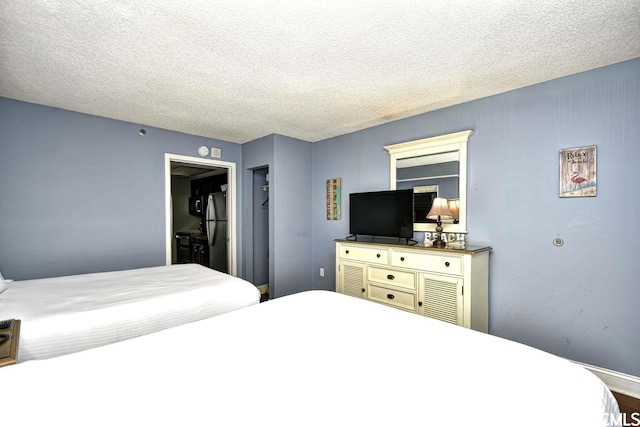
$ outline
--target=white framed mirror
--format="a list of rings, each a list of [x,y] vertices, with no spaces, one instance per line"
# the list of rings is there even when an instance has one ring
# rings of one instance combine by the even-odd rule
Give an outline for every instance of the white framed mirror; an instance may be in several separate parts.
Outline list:
[[[467,203],[466,199],[467,191],[467,143],[473,131],[469,130],[460,132],[385,146],[390,155],[390,189],[414,189],[414,231],[435,231],[436,224],[425,218],[429,208],[434,197],[443,197],[455,204],[458,209],[458,220],[442,220],[443,232],[467,233]]]

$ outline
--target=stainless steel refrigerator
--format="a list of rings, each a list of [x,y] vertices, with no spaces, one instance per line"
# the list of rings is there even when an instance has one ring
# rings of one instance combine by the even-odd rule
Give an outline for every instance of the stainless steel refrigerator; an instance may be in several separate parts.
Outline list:
[[[226,197],[226,192],[217,192],[208,194],[204,221],[205,231],[207,236],[209,248],[209,267],[228,274],[228,227]]]

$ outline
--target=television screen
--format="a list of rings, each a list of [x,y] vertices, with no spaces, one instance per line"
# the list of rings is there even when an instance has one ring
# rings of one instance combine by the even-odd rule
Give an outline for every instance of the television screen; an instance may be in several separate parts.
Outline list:
[[[356,193],[350,193],[350,212],[349,231],[351,235],[362,235],[403,238],[413,238],[413,189],[403,190]]]

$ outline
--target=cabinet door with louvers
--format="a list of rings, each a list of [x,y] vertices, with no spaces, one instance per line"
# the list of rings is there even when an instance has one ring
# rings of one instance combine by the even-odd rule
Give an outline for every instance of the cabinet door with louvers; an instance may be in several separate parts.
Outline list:
[[[365,293],[366,285],[366,264],[353,262],[343,261],[338,266],[337,291],[344,294],[360,298],[366,297]]]
[[[463,279],[459,278],[426,273],[421,273],[420,276],[418,295],[419,302],[418,313],[422,315],[451,323],[457,325],[464,326],[463,309],[464,303],[463,298]]]

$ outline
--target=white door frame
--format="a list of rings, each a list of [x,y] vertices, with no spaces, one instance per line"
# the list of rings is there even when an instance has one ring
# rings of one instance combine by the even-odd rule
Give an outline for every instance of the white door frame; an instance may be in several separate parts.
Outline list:
[[[229,274],[233,276],[237,276],[237,244],[236,221],[236,194],[237,190],[236,179],[236,163],[217,160],[207,159],[174,154],[169,153],[165,153],[165,206],[166,228],[166,265],[170,265],[172,261],[172,244],[173,240],[172,225],[171,182],[171,162],[173,161],[188,164],[210,166],[228,169],[228,178],[227,201],[229,241],[228,246]]]

